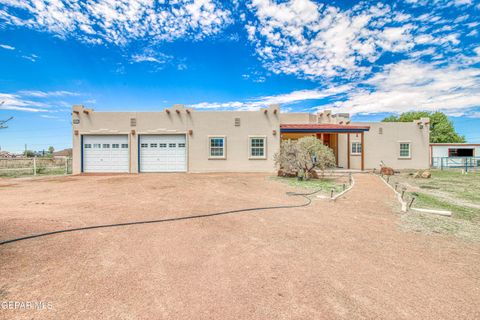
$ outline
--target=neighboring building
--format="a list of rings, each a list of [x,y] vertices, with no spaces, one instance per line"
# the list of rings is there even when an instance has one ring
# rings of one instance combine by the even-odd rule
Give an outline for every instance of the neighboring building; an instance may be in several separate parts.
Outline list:
[[[480,144],[460,143],[430,143],[430,162],[431,166],[440,168],[445,167],[464,167],[465,165],[472,166],[480,166]]]
[[[53,157],[68,157],[68,158],[72,157],[72,148],[67,148],[62,150],[53,152]]]
[[[7,151],[0,151],[0,158],[17,158],[22,156],[20,155],[16,155],[18,154],[11,153]]]
[[[328,110],[318,114],[300,113],[281,113],[279,106],[275,105],[256,111],[197,111],[178,104],[159,112],[98,112],[79,106],[74,106],[72,115],[73,131],[73,173],[92,172],[268,172],[274,171],[274,155],[279,149],[281,139],[297,139],[304,136],[315,136],[333,149],[338,167],[348,169],[368,169],[379,168],[381,162],[396,169],[421,169],[429,167],[429,118],[411,122],[351,123],[348,114],[333,114]]]

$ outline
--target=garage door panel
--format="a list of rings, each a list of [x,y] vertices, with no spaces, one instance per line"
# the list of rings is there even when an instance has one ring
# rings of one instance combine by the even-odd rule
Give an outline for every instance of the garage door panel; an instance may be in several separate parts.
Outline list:
[[[83,172],[129,172],[129,160],[128,135],[87,135],[83,137]]]
[[[186,135],[140,135],[140,172],[182,172],[186,171]]]

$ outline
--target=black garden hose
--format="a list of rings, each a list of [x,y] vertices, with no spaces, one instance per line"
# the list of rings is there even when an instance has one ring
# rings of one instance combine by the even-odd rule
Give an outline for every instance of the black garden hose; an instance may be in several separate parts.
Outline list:
[[[290,196],[301,196],[307,199],[305,203],[298,205],[286,205],[240,209],[197,215],[185,216],[181,217],[152,220],[127,222],[123,223],[110,224],[98,225],[60,230],[48,232],[0,241],[0,245],[3,245],[20,241],[64,233],[89,230],[93,229],[117,227],[134,225],[158,223],[194,219],[204,218],[237,213],[254,211],[278,209],[299,208],[309,206],[312,200],[308,197],[321,191],[320,189],[309,193],[303,193],[287,192],[286,194]]]

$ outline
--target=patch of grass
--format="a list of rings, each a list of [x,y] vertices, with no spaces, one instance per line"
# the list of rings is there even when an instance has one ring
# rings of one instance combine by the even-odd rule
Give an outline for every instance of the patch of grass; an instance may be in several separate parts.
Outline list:
[[[402,227],[406,230],[411,230],[419,232],[428,233],[426,234],[434,233],[450,235],[466,240],[480,242],[480,226],[469,221],[457,219],[453,219],[449,217],[440,216],[423,213],[409,212],[411,213],[406,214],[401,217],[402,221]]]
[[[20,169],[16,170],[9,170],[1,171],[0,169],[0,177],[9,178],[15,178],[22,177],[33,176],[33,169]],[[47,167],[45,168],[38,168],[37,171],[37,176],[56,175],[61,175],[65,174],[65,168],[63,167]],[[69,174],[71,171],[69,167],[69,169]]]
[[[464,200],[475,203],[480,203],[480,184],[480,172],[471,172],[464,174],[459,170],[449,169],[451,170],[431,170],[432,177],[429,179],[410,179],[410,182],[417,185],[421,188],[428,189],[437,189]]]
[[[324,192],[331,192],[332,188],[335,194],[343,191],[343,184],[334,179],[327,178],[304,180],[298,180],[297,178],[285,177],[273,177],[274,180],[280,181],[289,185],[293,187],[297,187],[315,190],[321,190]]]
[[[474,208],[453,204],[447,201],[438,198],[432,195],[424,193],[410,193],[410,196],[415,196],[416,198],[413,205],[415,207],[433,209],[447,210],[452,212],[454,218],[457,218],[472,221],[476,221],[480,220],[480,210]]]

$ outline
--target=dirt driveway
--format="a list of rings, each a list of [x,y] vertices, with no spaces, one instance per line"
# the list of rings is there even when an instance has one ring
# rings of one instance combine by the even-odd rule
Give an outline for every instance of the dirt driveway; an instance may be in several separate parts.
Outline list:
[[[309,319],[480,319],[480,245],[466,242],[450,237],[402,231],[392,192],[376,176],[358,175],[354,189],[335,203],[316,199],[310,207],[255,212],[165,223],[92,230],[44,237],[0,246],[0,302],[19,301],[47,302],[51,308],[40,310],[20,310],[0,309],[0,318],[13,319]],[[147,220],[255,206],[302,203],[304,199],[285,196],[291,187],[259,174],[145,174],[127,176],[80,176],[23,180],[0,180],[0,239],[4,239],[57,229],[136,220]]]

